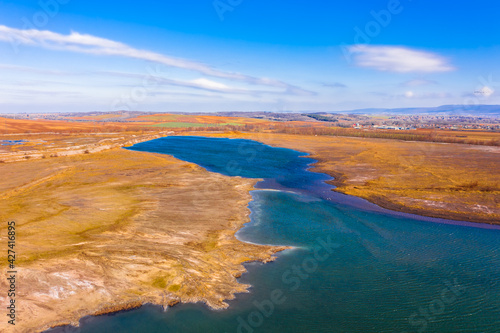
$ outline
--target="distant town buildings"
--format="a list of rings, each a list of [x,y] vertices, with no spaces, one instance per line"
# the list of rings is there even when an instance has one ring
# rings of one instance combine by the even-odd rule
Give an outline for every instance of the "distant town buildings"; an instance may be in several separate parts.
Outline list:
[[[409,115],[371,115],[355,114],[321,113],[265,112],[219,112],[212,115],[255,118],[283,122],[305,121],[323,123],[328,126],[359,129],[364,130],[405,130],[428,129],[459,130],[473,130],[500,131],[500,117],[496,116],[446,115],[431,115],[427,114]],[[82,113],[46,113],[0,114],[1,117],[17,119],[34,119],[57,120],[84,122],[90,121],[95,122],[95,118],[86,118],[112,114],[117,116],[109,117],[99,117],[99,122],[119,122],[138,121],[137,116],[157,114],[153,112],[127,111],[105,112],[95,112]],[[197,113],[189,113],[193,116]],[[203,115],[211,115],[207,112]]]

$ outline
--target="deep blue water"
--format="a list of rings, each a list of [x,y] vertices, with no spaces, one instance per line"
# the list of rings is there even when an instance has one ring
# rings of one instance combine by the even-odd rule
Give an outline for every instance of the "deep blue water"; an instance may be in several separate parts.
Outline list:
[[[268,264],[254,263],[247,264],[248,271],[239,281],[253,285],[250,293],[238,294],[227,310],[214,311],[201,304],[178,305],[163,312],[160,307],[146,306],[136,310],[105,316],[83,318],[80,331],[85,332],[418,332],[500,332],[500,230],[477,227],[471,224],[431,219],[414,218],[407,214],[393,214],[357,199],[332,193],[324,182],[329,176],[307,171],[308,164],[314,161],[302,153],[287,149],[275,148],[252,141],[193,137],[168,137],[138,144],[130,149],[170,154],[184,160],[196,163],[212,171],[227,175],[267,179],[259,185],[267,189],[252,191],[251,221],[236,234],[240,239],[263,244],[292,245],[295,249],[282,252],[277,261]]]

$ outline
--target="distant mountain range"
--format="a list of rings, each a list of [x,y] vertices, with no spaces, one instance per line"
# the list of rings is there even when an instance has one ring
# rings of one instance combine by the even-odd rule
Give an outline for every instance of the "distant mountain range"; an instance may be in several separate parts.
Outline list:
[[[444,105],[436,107],[391,108],[370,108],[349,110],[327,111],[316,111],[312,110],[296,111],[234,111],[212,112],[186,112],[164,111],[100,111],[60,113],[39,113],[48,119],[63,117],[71,117],[94,116],[109,114],[117,114],[121,116],[112,121],[117,121],[124,120],[142,115],[149,115],[163,113],[193,115],[212,115],[242,117],[260,118],[278,120],[310,120],[307,114],[318,114],[371,115],[428,115],[437,116],[441,115],[452,116],[462,116],[489,117],[500,118],[500,105]],[[20,115],[27,115],[27,113],[3,113],[1,117],[10,117],[14,118]],[[31,114],[39,114],[35,112]]]
[[[446,115],[480,116],[489,116],[500,117],[500,105],[442,105],[444,106],[432,107],[402,108],[387,109],[381,108],[373,108],[350,110],[327,112],[313,112],[316,113],[332,113],[355,114],[369,114],[371,115],[376,114],[409,115],[413,114],[428,115],[437,115],[441,114]]]

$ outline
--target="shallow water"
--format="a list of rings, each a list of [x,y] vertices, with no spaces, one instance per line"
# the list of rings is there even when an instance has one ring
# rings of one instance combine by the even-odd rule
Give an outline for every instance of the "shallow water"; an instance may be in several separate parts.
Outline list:
[[[4,145],[2,146],[9,145],[16,145],[21,144],[29,141],[23,140],[0,140],[0,145]]]
[[[84,318],[79,331],[88,332],[421,332],[500,332],[500,231],[452,222],[438,223],[413,218],[407,214],[390,214],[355,198],[333,194],[324,182],[329,176],[307,171],[308,165],[314,161],[302,153],[287,149],[273,148],[253,141],[192,137],[168,137],[138,144],[130,149],[170,154],[184,160],[196,163],[211,171],[233,176],[267,178],[259,187],[284,190],[252,190],[251,221],[236,234],[240,239],[261,244],[292,245],[297,248],[279,253],[277,261],[268,264],[252,263],[246,265],[248,271],[239,281],[253,285],[250,293],[237,295],[227,310],[214,311],[201,304],[178,305],[163,312],[160,307],[146,306],[136,310],[105,316]]]

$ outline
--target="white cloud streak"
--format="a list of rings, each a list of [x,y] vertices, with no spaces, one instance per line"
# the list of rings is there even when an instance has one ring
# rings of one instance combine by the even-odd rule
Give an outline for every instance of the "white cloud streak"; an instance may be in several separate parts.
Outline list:
[[[451,71],[456,68],[450,65],[446,59],[436,54],[428,52],[410,49],[405,47],[383,46],[355,45],[349,48],[349,51],[355,55],[355,61],[358,66],[375,69],[381,71],[387,71],[403,73],[414,72],[442,72]]]
[[[189,81],[165,78],[164,76],[148,76],[147,79],[151,85],[160,87],[165,86],[183,87],[206,91],[210,92],[225,93],[244,95],[250,95],[257,96],[266,94],[281,95],[287,92],[263,90],[255,90],[233,87],[231,87],[222,83],[204,78],[199,78]],[[96,72],[93,74],[109,76],[121,77],[144,80],[145,79],[144,75],[131,73],[108,71]]]
[[[430,92],[416,93],[413,91],[406,91],[405,93],[400,95],[398,95],[394,96],[398,98],[402,97],[410,99],[422,100],[435,99],[444,99],[451,98],[455,97],[451,94],[446,92]]]
[[[0,24],[0,41],[9,42],[16,46],[19,45],[25,45],[53,50],[74,52],[87,54],[111,56],[119,56],[143,60],[163,64],[168,66],[197,72],[207,76],[242,82],[249,84],[281,88],[289,94],[310,96],[316,93],[308,91],[301,88],[278,80],[267,78],[260,78],[238,73],[223,71],[204,64],[189,60],[167,56],[162,54],[146,50],[142,50],[134,48],[126,44],[86,34],[81,34],[77,32],[72,32],[68,35],[61,34],[45,30],[38,30],[34,29],[24,30],[12,28]]]

